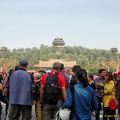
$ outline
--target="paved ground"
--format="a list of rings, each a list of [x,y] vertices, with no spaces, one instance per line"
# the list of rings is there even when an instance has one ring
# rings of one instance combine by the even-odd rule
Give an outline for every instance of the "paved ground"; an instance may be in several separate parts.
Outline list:
[[[2,113],[1,120],[6,120],[5,117],[6,119],[5,112],[5,104],[2,103],[2,108],[3,106]],[[32,119],[30,120],[36,120],[35,113],[35,108],[33,104],[32,115]],[[22,120],[21,118],[20,120]]]
[[[5,120],[5,104],[2,103],[2,105],[3,107],[1,120]],[[32,119],[30,120],[36,120],[35,113],[35,108],[33,104],[32,115]],[[102,114],[103,112],[101,110],[100,120],[103,120],[103,115]],[[95,120],[95,118],[96,117],[92,116],[92,120]],[[120,116],[119,118],[114,119],[116,120],[120,120]],[[20,120],[22,120],[21,118]]]
[[[2,112],[2,116],[1,120],[5,120],[5,104],[2,104],[3,108]],[[33,104],[32,115],[32,119],[30,120],[36,120],[35,113],[35,108]],[[92,120],[95,120],[95,117],[93,115]],[[20,120],[21,120],[21,119],[20,118]],[[101,118],[101,120],[102,120],[102,119]]]

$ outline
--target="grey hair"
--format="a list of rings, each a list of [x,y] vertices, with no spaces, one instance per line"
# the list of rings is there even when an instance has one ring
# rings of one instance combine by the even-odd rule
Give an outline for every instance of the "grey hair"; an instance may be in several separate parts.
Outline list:
[[[60,68],[60,63],[59,62],[55,62],[54,64],[53,62],[53,69],[56,70],[59,68]]]

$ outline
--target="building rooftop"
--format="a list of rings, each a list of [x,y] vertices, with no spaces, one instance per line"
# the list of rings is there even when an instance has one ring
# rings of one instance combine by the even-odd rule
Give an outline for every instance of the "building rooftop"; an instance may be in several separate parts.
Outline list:
[[[55,62],[59,62],[63,63],[66,68],[68,66],[72,68],[75,64],[76,66],[76,61],[66,61],[63,59],[51,59],[48,61],[44,61],[40,60],[39,63],[40,64],[34,65],[34,67],[38,67],[39,69],[39,67],[44,68],[52,68],[53,63]]]

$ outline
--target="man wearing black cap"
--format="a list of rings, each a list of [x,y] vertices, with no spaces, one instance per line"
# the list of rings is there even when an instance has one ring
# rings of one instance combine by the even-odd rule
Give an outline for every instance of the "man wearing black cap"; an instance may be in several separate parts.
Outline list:
[[[8,111],[7,120],[18,120],[20,115],[20,111],[22,111],[22,120],[30,120],[31,118],[31,113],[33,101],[33,97],[32,92],[33,91],[35,86],[33,84],[31,77],[31,75],[27,72],[26,71],[28,64],[29,63],[25,60],[23,60],[19,61],[19,63],[20,69],[15,71],[15,73],[14,71],[10,77],[9,84],[10,95],[9,102],[10,103]]]

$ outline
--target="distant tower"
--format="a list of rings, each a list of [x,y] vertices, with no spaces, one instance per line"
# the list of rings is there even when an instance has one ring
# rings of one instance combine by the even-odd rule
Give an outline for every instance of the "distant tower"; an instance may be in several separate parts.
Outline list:
[[[0,53],[7,52],[8,50],[8,48],[4,46],[5,47],[1,47],[0,49]]]
[[[114,47],[112,49],[111,47],[111,52],[115,54],[118,52],[118,48]]]
[[[55,46],[60,47],[65,45],[65,43],[63,39],[64,38],[60,38],[58,37],[57,39],[56,37],[52,43],[54,47]]]

